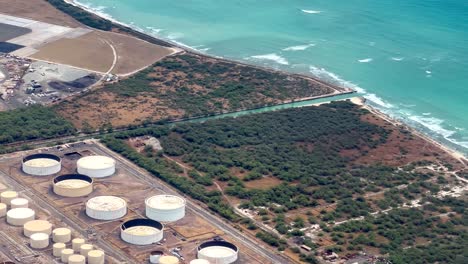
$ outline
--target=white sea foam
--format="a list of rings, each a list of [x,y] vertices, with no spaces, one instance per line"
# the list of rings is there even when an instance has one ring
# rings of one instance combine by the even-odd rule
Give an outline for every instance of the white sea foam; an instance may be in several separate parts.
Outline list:
[[[429,70],[424,71],[427,73],[425,74],[431,74],[433,73]]]
[[[427,116],[431,115],[431,113],[429,112],[424,112],[426,113],[422,113],[422,115]]]
[[[156,28],[148,26],[148,27],[145,28],[148,29],[151,33],[152,34],[158,35],[163,29]]]
[[[365,58],[367,59],[362,59],[358,60],[358,62],[363,63],[368,63],[373,61],[373,59],[371,58]]]
[[[450,135],[451,136],[456,132],[443,127],[442,125],[444,122],[443,120],[433,117],[427,117],[414,115],[414,116],[409,117],[410,120],[414,121],[436,133],[441,135],[448,140],[449,140]]]
[[[322,11],[316,10],[311,10],[301,9],[302,12],[309,14],[318,14],[322,13]]]
[[[284,51],[300,51],[305,50],[311,47],[315,46],[315,44],[309,44],[305,45],[301,45],[293,46],[282,49]]]
[[[354,89],[355,90],[359,93],[367,93],[364,89],[353,83],[342,79],[341,77],[331,72],[330,72],[323,68],[319,68],[314,66],[309,66],[309,72],[311,73],[318,78],[321,79],[325,80],[331,83],[336,85]]]
[[[275,53],[270,53],[272,54],[259,55],[251,56],[251,58],[263,60],[266,60],[273,61],[279,64],[285,65],[289,65],[289,63],[285,58],[280,56]]]
[[[381,98],[376,95],[371,93],[372,94],[368,94],[364,95],[364,99],[365,98],[370,101],[380,106],[380,107],[389,108],[395,108],[393,107],[395,106],[390,103],[386,102]]]
[[[402,61],[406,58],[402,57],[392,57],[391,60],[396,61]]]

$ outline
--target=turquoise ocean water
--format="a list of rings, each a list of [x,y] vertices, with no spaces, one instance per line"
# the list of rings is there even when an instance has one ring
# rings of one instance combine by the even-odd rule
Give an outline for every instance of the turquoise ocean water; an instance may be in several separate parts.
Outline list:
[[[156,36],[186,45],[205,53],[295,72],[312,74],[329,81],[353,87],[365,96],[371,104],[392,117],[400,119],[461,152],[468,153],[468,1],[464,0],[290,0],[232,0],[228,1],[212,0],[78,0],[85,6],[116,20]]]

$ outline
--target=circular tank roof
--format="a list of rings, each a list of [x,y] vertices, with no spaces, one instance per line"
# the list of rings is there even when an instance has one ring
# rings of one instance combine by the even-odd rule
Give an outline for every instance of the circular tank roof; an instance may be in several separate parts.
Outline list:
[[[207,260],[203,259],[195,259],[191,261],[190,260],[190,264],[209,264],[211,263]]]
[[[32,232],[37,231],[41,231],[52,227],[52,225],[49,221],[43,220],[34,220],[26,222],[23,226],[25,230],[26,229],[32,231]]]
[[[109,157],[105,156],[89,156],[81,158],[77,161],[77,166],[84,168],[91,169],[104,169],[109,168],[115,166],[115,160]]]
[[[72,232],[71,231],[71,230],[67,228],[57,228],[53,230],[53,234],[61,236],[59,235],[66,235]]]
[[[40,154],[34,154],[27,156],[24,158],[23,159],[23,163],[25,163],[29,161],[36,160],[46,159],[49,160],[53,160],[57,162],[59,162],[61,161],[60,157],[56,156],[57,155],[42,153],[38,153]]]
[[[149,206],[156,209],[166,210],[170,210],[179,208],[183,206],[185,206],[186,201],[182,198],[177,196],[171,195],[155,195],[157,196],[153,196],[146,199],[145,203]]]
[[[15,198],[13,199],[12,199],[10,203],[13,205],[19,206],[28,204],[30,202],[27,199],[23,198]]]
[[[6,192],[2,192],[1,195],[0,193],[1,197],[6,198],[14,198],[18,196],[18,193],[14,191],[4,191]]]
[[[173,256],[163,256],[159,258],[159,263],[164,264],[175,264],[179,263],[179,259],[177,257]]]
[[[163,229],[163,225],[159,222],[154,220],[141,218],[142,219],[134,219],[126,222],[121,225],[121,230],[127,233],[129,233],[133,235],[139,235],[144,236],[158,233],[162,231]]]
[[[66,175],[61,175],[54,178],[53,182],[55,183],[53,184],[61,184],[61,186],[66,185],[68,185],[61,182],[66,181],[70,182],[71,180],[82,181],[89,183],[92,183],[93,181],[94,180],[90,177],[86,175],[80,174],[64,174]],[[84,184],[83,182],[82,184]]]
[[[214,241],[208,241],[201,244],[198,248],[199,253],[200,253],[206,256],[215,258],[220,257],[228,257],[234,255],[238,253],[238,247],[233,244],[229,242],[225,241],[218,241],[212,240]]]
[[[37,233],[33,234],[30,236],[31,240],[45,240],[49,239],[49,235],[45,233]]]
[[[114,196],[97,196],[87,201],[86,206],[89,208],[97,210],[106,211],[113,211],[121,208],[126,206],[127,205],[126,201],[121,198]]]
[[[77,254],[75,254],[71,255],[68,259],[68,262],[82,262],[86,260],[85,256]]]
[[[92,250],[88,252],[88,256],[93,257],[100,257],[104,255],[104,252],[100,250]]]
[[[11,218],[20,218],[22,219],[32,217],[35,215],[35,211],[29,208],[14,208],[16,209],[12,209],[7,212],[7,216]]]

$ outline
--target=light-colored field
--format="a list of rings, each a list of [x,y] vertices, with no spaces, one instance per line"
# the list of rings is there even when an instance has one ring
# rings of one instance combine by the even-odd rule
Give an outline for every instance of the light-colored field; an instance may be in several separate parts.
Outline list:
[[[39,51],[31,56],[32,58],[65,64],[98,72],[105,73],[111,70],[111,73],[122,75],[127,75],[146,67],[166,56],[174,52],[174,50],[155,45],[126,35],[110,32],[94,31],[74,39],[64,38],[42,46]]]
[[[27,18],[44,22],[54,24],[71,27],[77,27],[81,24],[74,19],[56,9],[47,2],[43,0],[0,0],[0,13],[8,14],[10,15]]]

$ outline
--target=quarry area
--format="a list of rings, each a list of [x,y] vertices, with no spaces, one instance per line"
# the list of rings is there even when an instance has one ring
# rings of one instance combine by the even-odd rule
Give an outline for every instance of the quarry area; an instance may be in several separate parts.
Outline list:
[[[189,263],[193,264],[220,263],[272,263],[270,259],[259,252],[261,246],[251,244],[232,227],[209,213],[208,209],[186,198],[136,166],[95,141],[90,141],[76,143],[24,152],[17,152],[0,157],[0,191],[1,195],[0,214],[0,259],[20,263]]]
[[[104,32],[79,26],[62,26],[0,13],[0,111],[16,108],[33,104],[53,104],[67,97],[81,93],[104,82],[112,82],[135,73],[143,69],[168,55],[179,52],[179,50],[155,45],[129,36],[111,32]]]

